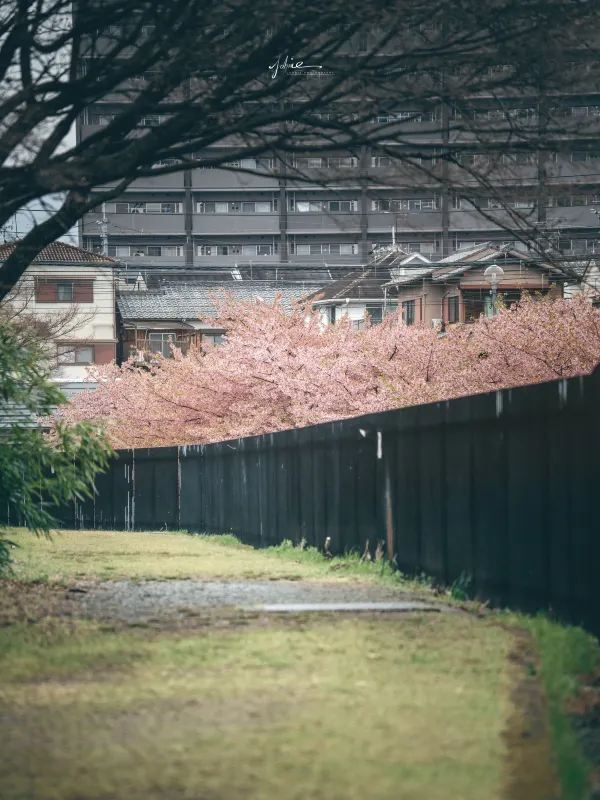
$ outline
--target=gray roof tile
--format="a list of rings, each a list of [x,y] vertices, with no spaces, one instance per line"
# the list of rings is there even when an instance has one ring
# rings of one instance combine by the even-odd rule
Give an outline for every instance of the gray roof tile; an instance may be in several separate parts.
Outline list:
[[[273,283],[250,281],[233,281],[222,283],[212,282],[187,284],[179,283],[165,284],[160,289],[144,291],[121,291],[116,299],[123,322],[139,320],[193,320],[217,316],[219,303],[230,298],[243,301],[260,300],[271,303],[279,296],[284,309],[290,309],[294,303],[300,301],[316,291],[319,287],[312,285],[287,286]]]

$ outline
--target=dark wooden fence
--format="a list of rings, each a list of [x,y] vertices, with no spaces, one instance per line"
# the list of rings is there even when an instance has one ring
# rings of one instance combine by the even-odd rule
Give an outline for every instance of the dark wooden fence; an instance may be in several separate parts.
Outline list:
[[[448,584],[463,574],[470,577],[477,594],[498,603],[526,609],[548,608],[599,629],[598,579],[600,560],[598,521],[600,421],[600,372],[593,375],[376,414],[277,433],[207,445],[121,451],[109,470],[97,481],[98,497],[62,515],[66,527],[157,530],[162,528],[234,533],[251,545],[268,546],[289,539],[321,547],[326,537],[331,537],[333,551],[362,550],[382,539],[403,572],[428,574]]]

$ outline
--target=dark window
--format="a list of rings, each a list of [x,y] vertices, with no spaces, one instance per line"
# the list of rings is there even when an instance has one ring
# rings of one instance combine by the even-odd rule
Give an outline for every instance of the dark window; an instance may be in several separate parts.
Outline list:
[[[459,321],[459,296],[457,295],[448,298],[448,323],[455,323]]]
[[[73,302],[75,298],[74,285],[73,281],[58,281],[56,285],[57,302]]]
[[[369,305],[366,306],[366,310],[369,316],[372,325],[381,323],[383,315],[383,311],[382,306],[378,304],[376,306],[375,304]]]
[[[176,346],[176,334],[171,332],[151,332],[148,336],[148,349],[152,352],[159,353],[165,357],[172,357],[172,346]]]
[[[60,364],[68,365],[89,364],[94,363],[94,346],[90,345],[85,345],[65,344],[57,346],[58,360]]]
[[[93,280],[45,279],[37,278],[35,285],[35,298],[38,303],[93,303]]]
[[[402,314],[403,320],[406,325],[410,325],[414,324],[415,320],[415,299],[402,302]]]

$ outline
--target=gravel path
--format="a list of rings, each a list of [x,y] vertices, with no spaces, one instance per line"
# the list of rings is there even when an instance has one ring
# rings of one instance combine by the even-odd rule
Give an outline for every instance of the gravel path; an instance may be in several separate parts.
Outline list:
[[[442,610],[443,606],[418,600],[413,596],[392,588],[369,583],[336,583],[280,580],[276,581],[259,581],[148,580],[142,581],[119,580],[93,584],[81,584],[69,590],[68,595],[76,605],[77,614],[97,619],[133,623],[165,620],[226,608],[271,612],[332,611],[408,611]]]

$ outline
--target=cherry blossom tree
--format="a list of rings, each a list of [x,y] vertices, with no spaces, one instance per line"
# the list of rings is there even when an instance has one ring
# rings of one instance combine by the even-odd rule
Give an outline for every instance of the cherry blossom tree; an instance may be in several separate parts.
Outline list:
[[[323,328],[319,315],[299,308],[289,314],[278,304],[230,302],[222,308],[221,324],[229,330],[224,345],[204,350],[197,348],[184,355],[175,350],[173,359],[159,356],[143,368],[131,360],[120,367],[112,364],[91,369],[91,377],[99,383],[98,389],[79,394],[62,413],[68,422],[87,420],[103,423],[114,447],[130,447],[209,442],[273,431],[514,386],[588,373],[600,362],[600,313],[585,300],[541,300],[527,297],[518,304],[473,324],[453,325],[445,335],[422,325],[405,326],[398,314],[389,315],[382,324],[355,331],[347,321]]]

